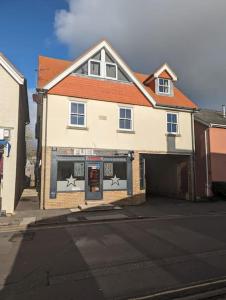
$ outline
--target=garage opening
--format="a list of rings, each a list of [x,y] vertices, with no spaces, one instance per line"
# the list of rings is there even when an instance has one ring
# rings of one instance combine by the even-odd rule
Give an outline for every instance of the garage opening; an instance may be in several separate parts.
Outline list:
[[[159,196],[180,199],[192,200],[192,189],[191,166],[191,155],[150,154],[146,154],[141,156],[144,161],[146,190],[147,197],[155,196]]]

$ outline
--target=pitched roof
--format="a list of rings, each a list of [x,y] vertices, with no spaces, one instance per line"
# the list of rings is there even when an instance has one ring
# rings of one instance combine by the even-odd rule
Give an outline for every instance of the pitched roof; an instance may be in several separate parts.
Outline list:
[[[38,63],[38,80],[37,85],[40,89],[41,88],[47,83],[57,76],[59,74],[62,72],[72,64],[72,61],[70,61],[59,59],[42,56],[39,56]]]
[[[4,55],[4,54],[0,52],[0,65],[2,65],[7,71],[14,79],[14,80],[20,84],[24,84],[24,77],[18,70]]]
[[[143,84],[150,76],[150,75],[138,73],[134,73],[137,78],[139,79],[148,92],[154,99],[156,101],[157,105],[164,106],[177,107],[194,109],[198,106],[193,102],[186,96],[174,85],[174,92],[173,96],[168,97],[170,96],[159,95],[155,93],[155,85],[153,80],[153,84],[145,85]]]
[[[62,95],[74,97],[90,99],[121,103],[128,104],[147,106],[152,106],[150,102],[133,83],[129,84],[125,84],[120,82],[108,80],[102,80],[80,76],[72,75],[67,77],[59,83],[49,90],[49,94]]]
[[[223,113],[220,111],[210,110],[204,109],[202,109],[196,113],[195,114],[195,120],[202,123],[207,124],[205,125],[214,127],[214,125],[219,125],[226,126],[226,119],[224,116],[223,118]]]
[[[152,106],[145,95],[133,84],[127,84],[115,81],[107,80],[102,80],[83,76],[69,75],[49,90],[49,94],[53,94],[93,99],[107,101],[132,104],[137,105]],[[135,72],[133,73],[138,80],[151,97],[155,100],[157,105],[161,106],[178,107],[178,108],[193,109],[198,107],[178,89],[174,85],[174,94],[172,97],[160,95],[157,95],[154,90],[154,86],[149,85],[149,86],[143,85],[144,81],[150,78],[150,74],[144,74]],[[70,66],[74,62],[47,57],[39,56],[38,79],[38,87],[41,88],[43,87]]]

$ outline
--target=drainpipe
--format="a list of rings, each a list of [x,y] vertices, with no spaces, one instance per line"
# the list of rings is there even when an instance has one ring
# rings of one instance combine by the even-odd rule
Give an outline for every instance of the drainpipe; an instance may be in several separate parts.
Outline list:
[[[194,202],[196,199],[196,179],[195,162],[195,141],[194,124],[194,116],[195,110],[193,110],[193,112],[191,114],[191,123],[192,139],[192,182],[193,180],[192,184],[193,188],[192,187],[193,191],[192,196]]]
[[[39,95],[40,95],[42,106],[42,120],[41,124],[42,128],[41,145],[42,145],[43,137],[43,118],[44,104],[45,106],[45,114],[44,141],[44,155],[43,160],[41,164],[41,180],[42,194],[41,209],[45,209],[45,196],[46,178],[46,165],[47,147],[47,118],[48,110],[47,99],[47,95],[46,90],[40,89],[38,90],[37,90]],[[42,179],[42,169],[43,171],[43,182]],[[42,156],[41,154],[41,158],[42,160]],[[42,185],[43,183],[43,187]]]
[[[208,148],[207,133],[208,128],[206,129],[205,130],[205,155],[206,171],[206,196],[209,197],[209,174],[208,159]]]

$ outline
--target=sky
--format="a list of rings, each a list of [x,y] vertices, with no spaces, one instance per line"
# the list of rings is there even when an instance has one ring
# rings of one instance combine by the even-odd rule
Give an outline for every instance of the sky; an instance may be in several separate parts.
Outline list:
[[[88,48],[103,38],[107,39],[133,70],[149,74],[164,63],[167,62],[177,75],[179,79],[177,85],[188,96],[201,107],[220,109],[222,104],[226,104],[225,85],[226,79],[226,0],[98,0],[0,0],[0,51],[6,55],[24,75],[28,80],[30,111],[32,124],[35,119],[35,107],[31,99],[31,95],[36,86],[38,54],[65,59],[74,59]]]

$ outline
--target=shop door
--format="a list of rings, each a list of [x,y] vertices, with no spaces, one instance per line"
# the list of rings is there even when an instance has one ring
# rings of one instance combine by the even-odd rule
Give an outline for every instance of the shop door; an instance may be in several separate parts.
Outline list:
[[[86,165],[86,199],[89,200],[101,200],[103,196],[102,197],[103,181],[103,166],[102,162],[87,162]]]

